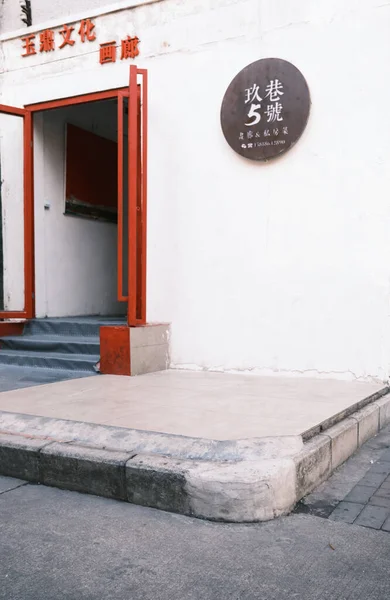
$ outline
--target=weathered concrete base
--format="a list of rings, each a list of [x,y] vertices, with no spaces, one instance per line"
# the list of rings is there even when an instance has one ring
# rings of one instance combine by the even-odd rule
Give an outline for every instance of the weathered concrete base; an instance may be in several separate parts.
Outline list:
[[[300,436],[292,436],[223,442],[182,437],[24,415],[0,412],[0,474],[72,490],[114,498],[146,506],[211,520],[234,522],[266,521],[289,512],[296,502],[324,480],[364,442],[390,422],[390,395],[385,387],[367,406],[313,437],[305,443]]]
[[[131,374],[132,376],[156,372],[168,369],[170,364],[170,324],[148,324],[144,326],[130,328],[130,352]]]
[[[148,324],[138,327],[116,326],[101,326],[100,331],[100,350],[101,354],[100,367],[100,373],[132,376],[161,371],[169,368],[170,360],[170,348],[169,344],[170,332],[170,324]]]

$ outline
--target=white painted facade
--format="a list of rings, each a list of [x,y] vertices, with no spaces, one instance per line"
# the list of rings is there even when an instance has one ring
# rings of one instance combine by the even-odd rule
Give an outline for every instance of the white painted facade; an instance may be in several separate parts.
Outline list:
[[[2,217],[2,236],[4,289],[3,300],[5,310],[15,310],[19,311],[24,309],[24,196],[23,173],[23,119],[6,114],[0,114],[0,166]]]
[[[174,366],[332,377],[388,379],[390,360],[390,167],[390,113],[385,109],[390,100],[386,70],[390,56],[390,5],[378,0],[193,0],[127,1],[101,8],[98,2],[76,2],[81,14],[68,14],[59,2],[32,1],[32,8],[52,4],[33,25],[32,32],[89,17],[94,19],[99,41],[22,59],[20,37],[27,29],[12,33],[5,0],[0,51],[0,102],[16,106],[127,85],[130,60],[100,66],[98,56],[98,43],[137,34],[141,41],[137,65],[149,71],[148,320],[172,322],[172,361]],[[229,148],[220,130],[219,113],[226,86],[243,67],[259,58],[276,56],[290,61],[304,74],[310,88],[312,108],[307,128],[296,146],[281,158],[263,165],[242,159]],[[40,314],[58,314],[68,306],[74,315],[81,309],[81,298],[74,301],[72,286],[59,287],[56,263],[43,242],[52,236],[65,247],[86,234],[81,225],[64,225],[67,216],[44,210],[45,201],[61,183],[59,179],[50,180],[44,175],[48,161],[41,147],[35,164],[36,186],[46,186],[46,193],[36,193],[36,239],[37,305]],[[61,289],[61,298],[51,291]]]

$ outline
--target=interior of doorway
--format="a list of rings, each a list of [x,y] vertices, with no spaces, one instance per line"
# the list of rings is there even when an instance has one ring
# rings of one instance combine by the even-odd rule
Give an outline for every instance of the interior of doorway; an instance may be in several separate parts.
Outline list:
[[[118,98],[112,98],[39,111],[34,114],[35,245],[36,259],[35,263],[36,317],[53,317],[99,315],[126,316],[126,303],[118,301],[117,289],[118,269],[117,251],[118,237]],[[124,104],[124,163],[127,164],[127,108]],[[128,170],[123,168],[123,195],[127,197],[128,181]]]
[[[22,108],[0,103],[0,117],[15,117],[21,125],[21,148],[14,152],[14,140],[18,139],[7,130],[6,143],[7,151],[5,155],[11,162],[12,183],[19,182],[18,195],[21,199],[16,208],[22,209],[22,216],[15,220],[22,232],[18,236],[6,218],[7,231],[12,233],[8,238],[20,243],[21,255],[16,256],[13,251],[7,254],[12,258],[4,267],[7,273],[21,275],[17,281],[10,280],[12,294],[7,293],[7,305],[0,312],[0,320],[15,319],[33,319],[36,315],[36,285],[45,285],[46,279],[43,275],[37,282],[35,276],[35,266],[40,264],[41,274],[44,267],[44,226],[37,230],[34,223],[44,223],[34,198],[36,192],[44,197],[44,146],[35,143],[39,136],[34,134],[34,126],[39,127],[34,117],[39,112],[115,98],[118,103],[118,232],[118,272],[117,291],[119,300],[127,303],[127,326],[138,327],[147,325],[146,291],[147,287],[147,186],[148,76],[147,71],[131,64],[129,86],[29,104]],[[14,195],[8,188],[6,197],[11,199],[11,207],[15,208]],[[123,176],[128,172],[127,193],[125,194]],[[23,174],[15,177],[15,168],[18,164]],[[39,163],[38,174],[42,176],[35,183],[36,167]],[[124,118],[123,110],[127,102],[128,116]],[[124,126],[128,134],[127,145],[124,139]],[[41,244],[37,253],[36,243],[39,236]],[[40,159],[34,161],[35,150]],[[42,130],[41,143],[43,139],[43,125],[41,120]],[[15,298],[20,306],[15,306]],[[40,296],[45,297],[45,291]]]

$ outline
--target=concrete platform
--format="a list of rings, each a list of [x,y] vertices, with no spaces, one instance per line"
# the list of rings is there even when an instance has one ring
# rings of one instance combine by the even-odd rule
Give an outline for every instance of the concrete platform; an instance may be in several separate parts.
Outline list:
[[[300,498],[322,481],[360,445],[390,421],[390,398],[387,387],[379,383],[351,382],[317,379],[268,377],[202,372],[167,371],[137,377],[101,376],[69,381],[0,393],[0,473],[7,475],[124,500],[204,518],[233,521],[266,520],[288,512]]]
[[[320,428],[358,408],[368,398],[383,388],[383,384],[316,379],[264,377],[204,372],[164,371],[132,378],[109,375],[68,381],[0,394],[0,410],[70,420],[214,440],[232,440],[276,436],[302,436],[306,439]]]

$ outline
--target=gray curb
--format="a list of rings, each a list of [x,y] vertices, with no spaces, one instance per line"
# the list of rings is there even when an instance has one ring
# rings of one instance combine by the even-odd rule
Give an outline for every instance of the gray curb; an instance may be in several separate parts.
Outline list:
[[[234,522],[265,521],[289,512],[298,501],[324,480],[362,444],[390,422],[390,388],[386,388],[367,405],[303,443],[295,438],[268,438],[264,440],[240,440],[234,445],[216,446],[214,457],[207,446],[208,458],[178,457],[121,448],[97,447],[89,444],[61,439],[53,440],[42,435],[42,430],[36,435],[13,432],[0,433],[0,474],[60,488],[112,498],[150,507],[211,520]]]

